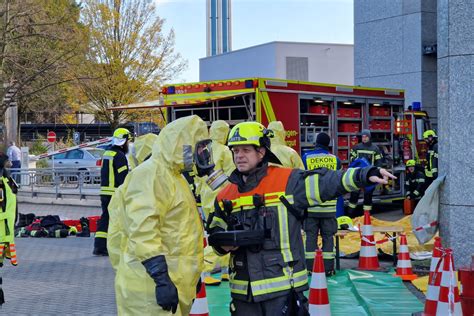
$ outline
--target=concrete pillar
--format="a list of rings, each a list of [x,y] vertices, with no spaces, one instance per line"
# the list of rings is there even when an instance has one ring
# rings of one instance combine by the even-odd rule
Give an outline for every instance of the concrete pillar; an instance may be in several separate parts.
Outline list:
[[[15,104],[15,106],[9,106],[6,111],[5,114],[5,128],[6,132],[5,137],[5,143],[8,147],[9,141],[13,141],[19,144],[18,139],[18,108]]]
[[[443,239],[443,246],[452,248],[454,252],[455,266],[458,267],[469,264],[474,253],[474,95],[474,2],[470,0],[438,0],[438,100],[439,154],[439,169],[441,174],[447,174],[446,182],[441,191],[440,228],[440,234]]]

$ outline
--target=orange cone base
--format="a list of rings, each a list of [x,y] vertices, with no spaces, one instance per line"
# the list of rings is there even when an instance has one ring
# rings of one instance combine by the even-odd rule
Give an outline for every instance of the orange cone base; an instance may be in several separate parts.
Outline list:
[[[403,275],[399,275],[395,273],[395,274],[392,275],[398,277],[399,277],[404,281],[411,281],[416,279],[419,277],[415,274]]]
[[[371,257],[367,258],[359,258],[359,262],[358,267],[354,269],[356,270],[364,271],[375,271],[386,272],[390,269],[389,268],[381,267],[380,265],[377,257]]]

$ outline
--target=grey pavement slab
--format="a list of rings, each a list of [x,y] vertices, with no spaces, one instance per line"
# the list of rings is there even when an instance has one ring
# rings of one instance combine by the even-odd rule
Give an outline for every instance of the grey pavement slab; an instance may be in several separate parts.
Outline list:
[[[14,267],[8,261],[0,270],[0,274],[3,278],[3,287],[6,303],[0,308],[0,314],[5,315],[116,315],[114,288],[114,273],[110,263],[108,257],[96,257],[91,254],[93,246],[93,237],[88,238],[72,237],[62,239],[44,238],[16,238],[18,266]]]
[[[0,315],[116,315],[114,287],[114,273],[108,258],[92,256],[93,240],[93,234],[90,238],[70,237],[60,239],[50,238],[16,238],[17,255],[19,264],[15,267],[6,261],[4,267],[0,269],[0,275],[3,279],[3,287],[6,302],[0,309]],[[61,205],[41,205],[19,203],[19,209],[20,213],[34,213],[38,215],[59,215],[63,219],[78,219],[83,216],[101,215],[100,207],[85,207]]]

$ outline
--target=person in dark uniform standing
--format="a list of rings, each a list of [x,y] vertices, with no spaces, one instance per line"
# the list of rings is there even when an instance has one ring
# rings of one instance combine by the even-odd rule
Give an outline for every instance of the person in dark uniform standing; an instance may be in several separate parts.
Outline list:
[[[351,149],[350,156],[350,161],[353,162],[357,159],[365,159],[369,165],[377,167],[382,167],[382,153],[377,145],[372,144],[371,138],[371,134],[370,130],[365,129],[361,131],[362,138],[362,142],[357,144]],[[359,196],[359,191],[351,192],[349,201],[349,205],[348,216],[353,217],[356,215],[356,209]],[[363,210],[372,211],[372,202],[373,190],[369,189],[365,189],[364,191]]]
[[[313,207],[308,208],[308,216],[305,220],[304,224],[304,228],[306,235],[306,248],[305,250],[306,264],[309,270],[313,265],[315,255],[315,251],[318,247],[317,243],[318,237],[318,233],[322,237],[322,247],[326,276],[335,275],[334,264],[334,259],[335,255],[334,248],[334,236],[337,231],[336,208],[337,198],[323,203]],[[304,153],[303,157],[303,161],[306,170],[312,170],[320,168],[325,168],[331,170],[337,170],[341,169],[341,165],[340,160],[329,152],[330,136],[322,131],[317,136],[315,149]]]
[[[408,160],[406,163],[406,168],[405,179],[406,177],[405,186],[405,198],[413,200],[419,200],[423,195],[425,190],[426,178],[423,172],[417,169],[415,160]]]
[[[128,145],[131,134],[126,128],[119,128],[114,131],[111,148],[106,151],[105,152],[102,158],[101,179],[101,186],[100,195],[102,211],[102,215],[98,223],[98,228],[95,237],[93,255],[102,256],[108,256],[107,245],[107,235],[109,220],[108,206],[116,188],[120,186],[124,182],[129,170],[126,155],[128,151]]]
[[[437,137],[436,133],[432,130],[428,130],[423,133],[423,137],[429,147],[428,150],[427,164],[425,166],[426,188],[438,177],[438,144]]]

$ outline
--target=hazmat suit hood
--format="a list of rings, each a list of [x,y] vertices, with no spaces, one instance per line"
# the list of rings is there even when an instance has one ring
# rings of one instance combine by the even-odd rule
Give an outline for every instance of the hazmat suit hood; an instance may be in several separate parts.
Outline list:
[[[155,142],[158,138],[158,135],[150,133],[137,137],[134,143],[135,145],[135,157],[138,163],[138,165],[145,161],[152,153],[153,146]]]
[[[196,115],[191,115],[193,116],[184,117],[170,123],[161,131],[153,147],[152,154],[153,160],[157,160],[175,173],[180,173],[187,170],[189,171],[192,166],[193,158],[192,154],[196,143],[209,138],[206,123]]]
[[[286,137],[286,132],[283,125],[281,121],[274,121],[269,123],[268,128],[268,129],[273,131],[274,132],[274,136],[271,140],[271,144],[274,145],[286,145],[285,139]]]
[[[132,169],[136,167],[145,161],[151,155],[153,146],[158,137],[156,134],[149,133],[135,138],[135,141],[133,142],[133,146],[130,146],[129,159],[129,165]]]
[[[213,122],[209,130],[209,134],[212,141],[223,145],[226,145],[229,132],[230,128],[228,123],[222,120],[218,120]]]
[[[300,157],[296,151],[287,145],[285,140],[286,136],[286,132],[283,125],[281,121],[274,121],[269,123],[268,128],[269,130],[273,131],[274,137],[270,138],[271,144],[271,150],[280,162],[279,164],[285,167],[291,168],[295,168],[304,169],[303,163]]]

